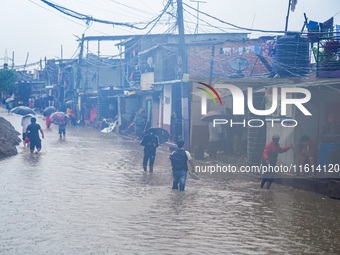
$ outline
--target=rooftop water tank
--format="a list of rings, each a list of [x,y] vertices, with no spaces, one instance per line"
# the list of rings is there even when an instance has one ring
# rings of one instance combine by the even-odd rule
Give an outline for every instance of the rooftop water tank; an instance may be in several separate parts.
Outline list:
[[[282,77],[296,77],[307,76],[309,71],[309,45],[307,37],[302,37],[298,35],[293,36],[284,36],[278,39],[276,47],[276,59],[275,63],[278,74]]]

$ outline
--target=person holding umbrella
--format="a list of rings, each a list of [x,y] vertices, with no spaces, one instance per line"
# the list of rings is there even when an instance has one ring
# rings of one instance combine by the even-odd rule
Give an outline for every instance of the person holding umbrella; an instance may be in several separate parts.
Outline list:
[[[39,131],[41,132],[42,138],[44,138],[44,134],[42,129],[41,129],[40,125],[36,123],[36,119],[37,118],[33,117],[31,119],[31,124],[29,125],[28,126],[26,130],[26,138],[29,131],[30,133],[30,152],[33,153],[35,148],[37,148],[37,153],[40,152],[41,148],[41,140],[39,136]]]
[[[50,107],[45,108],[42,114],[43,114],[44,117],[46,117],[46,124],[47,128],[50,128],[51,124],[50,118],[51,114],[57,111],[57,110],[54,106],[50,106]]]
[[[66,126],[69,120],[69,119],[68,115],[62,112],[54,112],[56,113],[52,113],[50,117],[51,123],[52,123],[59,126],[59,132],[60,138],[62,138],[62,134],[65,139],[66,131]]]
[[[149,160],[149,169],[150,173],[153,172],[153,167],[155,159],[156,153],[156,149],[158,146],[158,138],[154,135],[145,135],[142,140],[141,143],[142,146],[144,146],[143,166],[143,168],[146,173],[147,170],[147,166]]]
[[[62,137],[62,135],[64,139],[66,135],[66,128],[67,124],[62,124],[64,125],[59,125],[59,127],[58,132],[60,136],[60,140]]]
[[[143,167],[144,171],[147,171],[147,164],[149,160],[150,173],[151,172],[153,172],[153,166],[156,154],[156,149],[159,145],[164,143],[167,142],[170,136],[167,130],[165,130],[161,128],[149,128],[144,132],[140,135],[141,141],[140,145],[144,146]]]

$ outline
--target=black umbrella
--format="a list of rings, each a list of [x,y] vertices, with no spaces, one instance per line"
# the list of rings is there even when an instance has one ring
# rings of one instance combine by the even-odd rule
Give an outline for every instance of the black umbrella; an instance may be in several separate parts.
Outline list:
[[[31,114],[36,115],[36,113],[31,108],[24,106],[18,106],[20,107],[16,107],[11,110],[11,112],[21,115],[25,116],[26,115]]]
[[[48,116],[53,113],[57,111],[57,110],[54,106],[50,106],[50,107],[45,108],[42,114],[44,115],[42,116]]]
[[[201,120],[207,122],[211,122],[215,119],[224,119],[228,117],[225,113],[218,111],[209,111],[208,113],[201,118]]]
[[[160,145],[159,144],[158,140],[159,140],[157,136],[153,135],[146,135],[141,139],[143,140],[139,143],[143,146],[146,146],[149,142],[154,143],[156,143],[156,146]]]
[[[161,128],[150,128],[145,131],[145,132],[141,134],[141,138],[144,138],[146,135],[157,136],[158,138],[159,145],[160,144],[167,142],[170,137],[169,132]]]

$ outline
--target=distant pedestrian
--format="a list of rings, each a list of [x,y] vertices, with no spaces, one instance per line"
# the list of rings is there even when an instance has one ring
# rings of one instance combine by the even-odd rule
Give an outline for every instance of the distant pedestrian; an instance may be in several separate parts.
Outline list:
[[[305,173],[301,172],[301,169],[304,169],[304,167],[307,163],[310,166],[314,167],[316,163],[317,159],[318,149],[318,144],[310,139],[307,135],[303,135],[300,140],[300,153],[299,160],[300,172],[295,175],[302,175]],[[311,175],[313,178],[314,174],[312,171]]]
[[[50,118],[51,114],[50,113],[46,119],[46,127],[49,128],[50,128],[51,124]]]
[[[287,152],[288,150],[292,148],[292,145],[281,148],[279,144],[279,142],[280,138],[278,134],[276,134],[272,136],[272,141],[267,144],[264,149],[262,163],[263,165],[275,167],[277,162],[278,154],[281,153]],[[274,181],[273,175],[274,174],[267,171],[267,172],[263,173],[263,177],[261,181],[261,187],[262,189],[264,185],[267,181],[267,185],[266,188],[269,189],[273,181]]]
[[[147,122],[147,119],[145,115],[145,111],[142,107],[136,114],[133,121],[129,126],[129,127],[134,125],[135,129],[135,136],[138,137],[145,131]]]
[[[58,131],[60,132],[58,132],[60,136],[61,139],[62,137],[65,138],[66,134],[66,128],[67,124],[63,124],[65,125],[59,125],[59,130]]]
[[[89,111],[86,105],[84,105],[83,108],[83,113],[85,124],[85,126],[88,126],[90,122],[90,109]]]
[[[7,105],[8,113],[10,113],[13,108],[13,103],[11,100],[10,103],[9,101]]]
[[[209,163],[215,164],[217,153],[220,147],[220,142],[222,134],[223,136],[223,131],[221,125],[215,125],[215,128],[213,122],[209,122],[209,156],[210,160]]]
[[[143,166],[144,171],[147,171],[147,165],[149,161],[149,171],[152,172],[153,172],[153,167],[155,159],[156,153],[156,149],[158,146],[158,139],[156,136],[152,135],[147,135],[142,139],[141,144],[143,146],[144,146]]]
[[[30,149],[31,153],[33,153],[35,148],[37,148],[37,153],[40,152],[41,148],[41,140],[39,135],[39,131],[41,132],[42,138],[44,138],[44,134],[42,129],[41,129],[40,125],[36,123],[36,119],[37,118],[33,117],[31,119],[31,124],[29,125],[28,126],[26,130],[26,137],[29,131],[30,135],[29,134],[30,141]]]
[[[172,163],[173,184],[172,189],[178,190],[178,185],[180,190],[180,191],[184,191],[187,176],[188,166],[188,161],[193,171],[194,169],[194,164],[191,156],[189,152],[184,150],[184,144],[185,144],[183,140],[178,140],[177,143],[178,148],[170,155],[171,165]]]
[[[90,111],[90,121],[93,122],[97,117],[97,112],[93,104],[92,103],[92,107]]]
[[[333,113],[329,113],[327,116],[327,121],[324,125],[321,132],[321,135],[340,135],[340,128],[337,121],[336,115]]]

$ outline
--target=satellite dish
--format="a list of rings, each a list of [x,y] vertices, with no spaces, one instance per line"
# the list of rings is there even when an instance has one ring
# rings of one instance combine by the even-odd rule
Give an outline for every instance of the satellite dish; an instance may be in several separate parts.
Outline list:
[[[249,63],[248,59],[247,59],[243,57],[236,57],[232,59],[229,62],[230,67],[234,70],[237,71],[237,73],[229,77],[234,78],[239,78],[244,77],[244,74],[241,72],[249,67]]]

